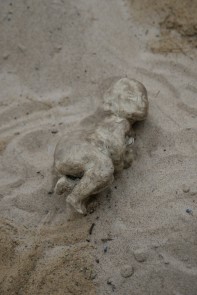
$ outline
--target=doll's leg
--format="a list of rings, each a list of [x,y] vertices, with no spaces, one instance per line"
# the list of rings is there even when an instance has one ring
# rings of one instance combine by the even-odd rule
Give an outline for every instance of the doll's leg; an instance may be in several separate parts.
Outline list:
[[[56,186],[55,187],[55,193],[59,195],[63,195],[61,194],[68,192],[66,193],[70,193],[73,189],[74,187],[77,183],[76,181],[72,180],[66,176],[62,176],[57,182]]]
[[[84,205],[84,200],[91,195],[99,192],[103,190],[111,184],[113,180],[113,176],[114,168],[111,159],[104,155],[99,153],[98,157],[95,157],[95,158],[94,162],[92,162],[88,163],[87,167],[84,172],[84,174],[80,181],[76,185],[71,193],[67,198],[67,202],[75,208],[75,210],[82,214],[86,213],[86,209]]]

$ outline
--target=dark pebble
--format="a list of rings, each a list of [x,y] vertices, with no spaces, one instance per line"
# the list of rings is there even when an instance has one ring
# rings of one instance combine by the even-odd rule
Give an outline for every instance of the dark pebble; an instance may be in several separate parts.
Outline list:
[[[106,253],[108,249],[108,246],[106,245],[104,245],[104,253]]]
[[[186,213],[187,213],[191,215],[193,214],[193,213],[192,209],[188,208],[186,209]]]
[[[91,235],[94,227],[95,226],[95,222],[94,224],[93,222],[89,230],[89,234]]]

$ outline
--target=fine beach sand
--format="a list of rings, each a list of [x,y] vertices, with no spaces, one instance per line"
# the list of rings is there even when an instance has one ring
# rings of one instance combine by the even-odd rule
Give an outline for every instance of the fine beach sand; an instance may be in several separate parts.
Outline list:
[[[197,1],[115,0],[41,0],[0,1],[0,218],[0,294],[5,295],[80,295],[106,295],[110,294],[125,295],[197,295],[197,91],[197,50]],[[97,120],[93,114],[101,102],[102,94],[115,78],[127,76],[139,80],[147,87],[150,106],[149,115],[146,121],[134,125],[136,137],[134,147],[135,159],[133,165],[116,178],[111,188],[90,201],[87,216],[78,215],[67,208],[65,197],[54,195],[52,191],[52,171],[54,148],[63,134],[81,126],[85,128]]]

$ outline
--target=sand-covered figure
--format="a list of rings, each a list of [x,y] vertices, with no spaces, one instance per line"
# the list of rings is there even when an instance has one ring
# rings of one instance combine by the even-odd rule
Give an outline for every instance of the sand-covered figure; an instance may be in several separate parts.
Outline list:
[[[55,152],[54,167],[59,177],[55,187],[56,194],[63,194],[67,195],[67,202],[77,211],[82,214],[86,213],[85,200],[91,195],[96,194],[109,186],[113,181],[115,172],[120,172],[122,169],[130,166],[133,158],[131,145],[134,139],[131,136],[132,124],[137,121],[143,120],[147,117],[148,105],[147,92],[145,88],[140,82],[126,78],[122,78],[113,84],[104,94],[102,107],[105,114],[104,118],[98,124],[94,130],[86,132],[82,131],[77,131],[62,138],[57,145]]]

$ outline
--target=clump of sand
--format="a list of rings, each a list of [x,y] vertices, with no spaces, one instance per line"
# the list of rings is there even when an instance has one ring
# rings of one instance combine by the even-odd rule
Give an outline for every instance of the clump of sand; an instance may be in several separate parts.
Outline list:
[[[3,294],[63,294],[95,294],[95,287],[92,282],[94,275],[91,258],[88,254],[91,248],[86,239],[88,235],[88,228],[83,222],[79,222],[82,226],[82,231],[78,222],[73,226],[72,222],[65,226],[60,226],[49,228],[44,227],[38,232],[33,231],[29,232],[24,227],[17,228],[11,222],[1,221],[0,226],[1,231],[0,248],[0,293]],[[74,234],[71,232],[75,229]]]
[[[135,16],[136,20],[149,24],[151,23],[160,30],[156,37],[157,38],[148,41],[149,46],[153,53],[185,53],[191,48],[197,48],[197,2],[188,0],[180,1],[169,1],[171,0],[159,1],[152,0],[150,1],[132,1],[132,6],[135,10]]]

